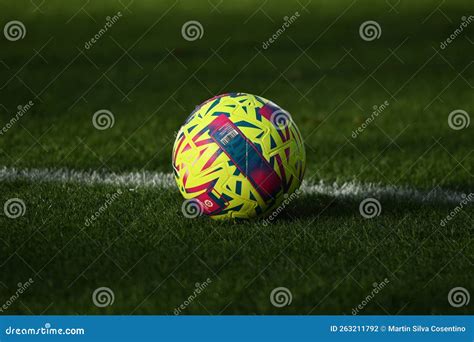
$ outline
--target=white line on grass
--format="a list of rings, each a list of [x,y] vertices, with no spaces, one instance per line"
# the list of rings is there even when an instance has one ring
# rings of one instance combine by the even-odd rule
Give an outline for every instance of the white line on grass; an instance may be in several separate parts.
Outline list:
[[[383,185],[372,183],[362,183],[357,181],[345,182],[341,184],[335,183],[328,183],[321,180],[319,183],[313,184],[303,183],[302,189],[304,193],[315,194],[322,194],[342,198],[352,198],[361,199],[369,197],[380,198],[390,198],[398,200],[405,200],[415,202],[444,203],[459,203],[466,198],[466,193],[443,189],[438,187],[428,191],[405,186],[400,187]]]
[[[115,185],[135,187],[156,187],[165,188],[176,187],[173,175],[160,172],[150,172],[146,171],[142,172],[116,173],[97,171],[82,171],[67,169],[68,168],[52,169],[48,168],[44,169],[22,169],[3,167],[0,170],[0,182],[19,180],[26,180],[36,182],[48,182],[77,183],[91,185]]]
[[[33,168],[29,169],[22,169],[7,167],[0,167],[0,182],[5,182],[21,180],[36,182],[75,183],[90,185],[114,185],[132,187],[152,187],[177,189],[172,173],[144,171],[140,172],[118,173],[98,171],[78,171],[65,168],[55,169],[48,168],[42,169]],[[319,183],[311,183],[305,182],[301,187],[303,194],[318,194],[344,198],[351,198],[360,199],[369,197],[382,198],[389,198],[419,202],[459,203],[467,197],[465,193],[438,188],[427,191],[409,187],[399,187],[370,183],[363,183],[355,181],[340,183],[320,181]]]

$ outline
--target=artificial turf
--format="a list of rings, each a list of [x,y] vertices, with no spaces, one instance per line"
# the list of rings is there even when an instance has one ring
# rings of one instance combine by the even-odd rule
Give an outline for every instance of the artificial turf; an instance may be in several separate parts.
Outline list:
[[[429,190],[437,187],[468,193],[474,192],[472,125],[459,131],[448,127],[448,114],[457,108],[472,112],[474,31],[470,26],[444,50],[439,46],[460,24],[462,16],[469,15],[469,1],[405,3],[394,5],[352,1],[273,2],[247,1],[235,3],[134,1],[126,8],[119,2],[51,1],[36,9],[33,3],[22,1],[0,5],[3,21],[22,20],[28,32],[23,40],[12,42],[0,38],[0,116],[2,126],[13,117],[17,107],[33,100],[34,106],[0,138],[0,166],[23,168],[62,168],[124,172],[141,170],[171,172],[170,156],[175,133],[195,105],[221,92],[242,91],[267,97],[291,112],[304,137],[307,155],[306,180],[344,183],[353,180]],[[15,220],[0,214],[0,305],[14,295],[18,284],[33,278],[34,284],[2,313],[69,314],[170,314],[192,294],[196,283],[213,280],[203,293],[183,310],[183,314],[348,314],[370,294],[374,284],[389,278],[389,284],[362,309],[361,314],[472,314],[472,304],[456,309],[446,299],[451,288],[462,286],[473,292],[473,205],[464,208],[446,227],[439,224],[457,203],[426,203],[394,198],[380,198],[382,214],[369,220],[359,215],[359,200],[313,194],[300,196],[272,225],[263,226],[261,221],[216,222],[205,218],[187,220],[181,213],[181,197],[176,189],[122,187],[123,194],[89,227],[84,220],[97,210],[118,187],[19,181],[1,181],[2,202],[14,197],[25,200],[26,214]],[[181,27],[187,20],[198,20],[205,27],[202,39],[190,43],[181,37]],[[94,290],[102,285],[111,288],[116,296],[113,305],[98,309],[90,299]],[[359,25],[366,20],[376,20],[382,27],[381,38],[367,43],[359,36]],[[102,132],[92,126],[92,115],[101,108],[114,112],[115,126]],[[281,286],[289,288],[294,298],[289,306],[277,309],[269,300],[270,291]],[[83,47],[117,10],[124,16],[88,50]],[[296,10],[301,16],[266,50],[261,46]],[[351,136],[377,106],[388,100],[389,106],[355,139]]]

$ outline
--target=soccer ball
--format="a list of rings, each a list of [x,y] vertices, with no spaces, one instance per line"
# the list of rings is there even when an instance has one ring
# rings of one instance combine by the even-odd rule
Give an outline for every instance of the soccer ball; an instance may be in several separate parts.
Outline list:
[[[185,199],[182,208],[186,217],[194,217],[204,214],[216,219],[241,218],[250,218],[264,215],[280,205],[282,201],[298,189],[303,179],[305,168],[305,149],[300,133],[289,113],[270,101],[261,97],[244,93],[230,93],[217,96],[201,104],[193,111],[177,134],[173,150],[172,159],[174,174],[179,189]]]

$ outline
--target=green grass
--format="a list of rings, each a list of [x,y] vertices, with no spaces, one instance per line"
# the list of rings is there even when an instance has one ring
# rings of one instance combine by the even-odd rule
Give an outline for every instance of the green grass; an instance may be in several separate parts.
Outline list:
[[[473,30],[471,26],[443,51],[438,46],[459,26],[461,16],[470,14],[469,1],[444,2],[439,13],[436,2],[402,3],[393,10],[385,3],[374,5],[362,1],[312,2],[305,11],[298,2],[267,3],[249,19],[262,2],[222,3],[216,12],[209,3],[135,1],[127,11],[116,1],[85,5],[86,12],[75,14],[83,2],[48,2],[37,12],[29,1],[0,5],[3,21],[21,20],[28,29],[25,39],[15,42],[0,39],[0,89],[0,123],[3,127],[14,115],[17,106],[32,100],[36,105],[0,138],[0,166],[24,168],[67,168],[125,172],[139,170],[171,172],[170,154],[175,132],[196,105],[215,94],[241,90],[271,99],[291,112],[305,139],[308,165],[305,179],[343,182],[354,180],[430,190],[436,187],[474,193],[472,126],[456,132],[447,125],[448,114],[455,109],[465,109],[472,117],[473,53]],[[203,218],[192,221],[181,216],[181,198],[177,190],[122,188],[124,193],[89,228],[83,224],[86,217],[97,211],[116,187],[53,183],[9,182],[0,182],[2,203],[13,196],[25,200],[27,214],[14,220],[0,214],[0,305],[16,292],[17,283],[33,278],[35,283],[3,313],[94,314],[170,314],[193,293],[195,283],[211,279],[212,283],[183,313],[198,314],[349,314],[372,290],[372,284],[387,278],[391,281],[365,308],[362,314],[472,314],[472,305],[456,309],[446,301],[450,288],[463,285],[473,294],[473,212],[471,204],[444,227],[438,225],[456,204],[425,204],[382,197],[382,215],[367,221],[358,212],[359,201],[327,196],[304,195],[272,224],[265,227],[260,221],[216,222]],[[115,127],[98,132],[90,123],[94,112],[105,107],[115,114]],[[189,43],[181,37],[181,24],[194,18],[204,25],[203,39]],[[121,10],[124,16],[88,51],[83,46],[103,25],[106,17]],[[380,39],[368,43],[359,38],[359,25],[366,20],[377,20],[383,29]],[[98,309],[90,300],[94,289],[109,286],[115,293],[114,305]],[[299,11],[301,16],[268,50],[261,46],[283,23],[283,17]],[[292,290],[292,305],[276,309],[269,301],[270,292],[281,285]],[[372,107],[386,101],[391,104],[354,140],[350,135],[370,114]]]

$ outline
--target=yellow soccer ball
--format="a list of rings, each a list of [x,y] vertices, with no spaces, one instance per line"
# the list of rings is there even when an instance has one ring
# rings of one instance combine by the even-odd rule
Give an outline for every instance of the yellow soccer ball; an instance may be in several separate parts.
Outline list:
[[[204,214],[216,219],[241,218],[249,218],[267,215],[298,189],[303,179],[305,168],[305,151],[303,141],[299,131],[289,113],[270,101],[261,97],[244,93],[230,93],[217,96],[204,102],[193,111],[179,131],[173,149],[172,160],[175,178],[180,191],[185,199],[182,208],[185,216],[192,217]]]

